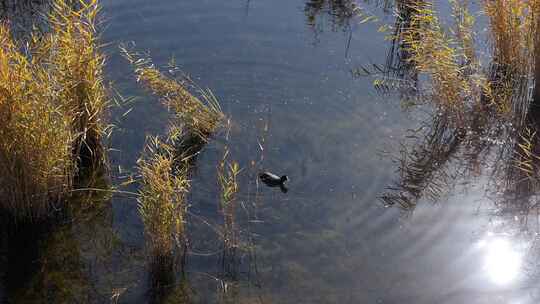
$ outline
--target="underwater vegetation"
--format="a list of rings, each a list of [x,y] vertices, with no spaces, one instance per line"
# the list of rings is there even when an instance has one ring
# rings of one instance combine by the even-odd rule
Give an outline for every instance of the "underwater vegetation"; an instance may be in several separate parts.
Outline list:
[[[349,0],[307,0],[304,7],[304,13],[306,17],[306,22],[313,32],[315,41],[314,42],[316,45],[319,41],[319,36],[324,32],[327,22],[331,31],[336,32],[340,31],[347,33],[348,39],[345,52],[347,58],[352,38],[353,30],[355,23],[361,24],[378,19],[374,15],[365,11],[362,7],[359,1]],[[384,6],[387,7],[386,0],[385,0]]]
[[[105,157],[102,142],[108,131],[106,117],[109,101],[103,81],[103,71],[104,59],[97,41],[96,18],[99,8],[95,1],[79,3],[80,7],[76,9],[65,1],[57,0],[52,3],[52,10],[48,17],[50,28],[46,33],[33,33],[28,41],[18,41],[12,37],[8,22],[0,22],[0,135],[2,139],[0,146],[0,207],[7,210],[19,219],[36,219],[46,217],[51,211],[52,205],[65,202],[83,170],[101,166]]]

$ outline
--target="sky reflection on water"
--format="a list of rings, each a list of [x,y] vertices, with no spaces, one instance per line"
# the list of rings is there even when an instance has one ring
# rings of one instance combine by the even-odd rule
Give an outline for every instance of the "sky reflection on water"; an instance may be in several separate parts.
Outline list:
[[[523,258],[523,253],[516,250],[517,244],[514,244],[508,237],[495,236],[489,232],[486,237],[477,243],[478,248],[484,252],[483,269],[490,281],[498,285],[507,285],[513,283],[519,276],[522,270]]]

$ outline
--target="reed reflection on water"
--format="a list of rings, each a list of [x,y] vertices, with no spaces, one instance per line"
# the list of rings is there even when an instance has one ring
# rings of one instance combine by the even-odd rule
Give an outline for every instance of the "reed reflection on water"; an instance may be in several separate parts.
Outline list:
[[[330,19],[330,24],[332,31],[336,31],[340,30],[345,31],[350,31],[351,21],[356,15],[358,7],[356,1],[350,0],[307,0],[305,6],[305,12],[307,19],[307,24],[317,31],[322,31],[326,23],[324,19],[327,15]]]

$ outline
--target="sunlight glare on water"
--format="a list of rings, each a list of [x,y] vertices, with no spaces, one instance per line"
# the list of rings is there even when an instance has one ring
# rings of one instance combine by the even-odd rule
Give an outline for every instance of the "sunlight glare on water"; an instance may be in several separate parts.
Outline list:
[[[494,283],[500,285],[505,285],[510,283],[516,279],[520,272],[522,264],[522,255],[514,249],[511,242],[507,239],[499,237],[490,237],[479,242],[479,245],[485,253],[483,264],[483,268],[489,279]]]

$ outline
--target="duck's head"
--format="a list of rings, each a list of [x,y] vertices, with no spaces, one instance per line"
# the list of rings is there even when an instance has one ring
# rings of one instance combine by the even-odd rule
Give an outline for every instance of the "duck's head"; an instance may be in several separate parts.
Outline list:
[[[281,183],[283,183],[289,180],[288,176],[287,175],[283,175],[280,179]]]

